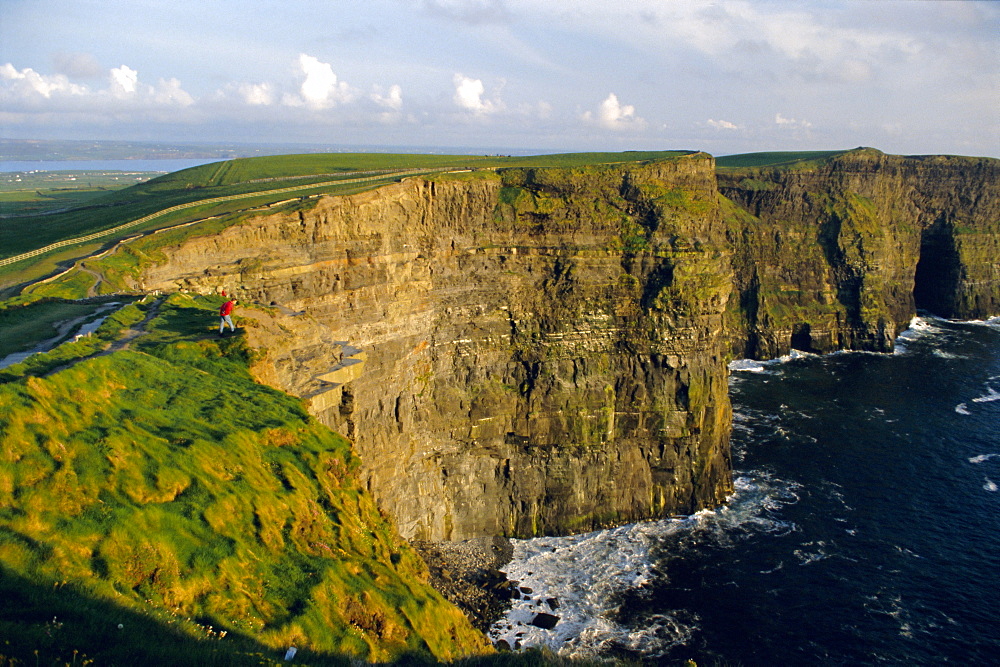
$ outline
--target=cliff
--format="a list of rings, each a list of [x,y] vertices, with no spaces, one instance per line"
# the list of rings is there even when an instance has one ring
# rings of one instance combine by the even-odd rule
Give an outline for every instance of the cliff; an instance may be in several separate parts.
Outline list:
[[[726,361],[733,356],[768,358],[796,349],[819,352],[845,348],[887,351],[919,307],[952,317],[982,317],[1000,312],[1000,225],[997,160],[948,157],[898,157],[864,149],[790,166],[716,171],[712,157],[698,154],[655,162],[569,168],[509,169],[410,180],[372,192],[305,203],[296,212],[259,215],[211,236],[190,239],[163,253],[161,264],[145,271],[140,288],[214,293],[223,287],[252,302],[274,305],[268,313],[252,312],[251,340],[267,352],[255,370],[260,379],[309,400],[313,414],[354,441],[365,481],[406,538],[435,539],[570,532],[714,506],[731,490]]]
[[[721,169],[719,175],[719,191],[737,206],[728,208],[726,219],[733,258],[735,298],[728,317],[735,355],[767,359],[795,349],[817,352],[845,349],[891,350],[894,338],[906,327],[918,308],[945,317],[971,319],[1000,314],[1000,161],[994,159],[941,156],[906,157],[886,155],[872,149],[857,149],[822,162],[779,168]]]
[[[730,291],[730,257],[711,157],[699,154],[663,162],[571,169],[515,169],[432,180],[414,180],[360,195],[324,199],[295,213],[263,216],[169,250],[163,263],[145,273],[143,288],[213,292],[221,288],[275,308],[250,328],[252,342],[268,351],[257,369],[260,378],[310,400],[311,409],[325,424],[351,438],[363,465],[361,475],[406,538],[455,539],[487,534],[525,535],[572,532],[717,505],[731,489],[728,437],[730,414],[726,383],[724,315]]]

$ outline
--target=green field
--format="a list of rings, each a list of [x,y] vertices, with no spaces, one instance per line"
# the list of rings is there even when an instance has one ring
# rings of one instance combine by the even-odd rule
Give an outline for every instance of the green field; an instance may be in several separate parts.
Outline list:
[[[157,172],[90,171],[68,171],[14,172],[0,174],[0,219],[15,216],[19,217],[46,214],[56,211],[81,207],[113,190],[119,190],[144,182],[162,174]]]
[[[760,152],[730,155],[716,158],[716,166],[721,169],[739,168],[768,167],[801,166],[805,163],[818,162],[849,152],[845,150],[838,151],[813,151],[791,152]]]

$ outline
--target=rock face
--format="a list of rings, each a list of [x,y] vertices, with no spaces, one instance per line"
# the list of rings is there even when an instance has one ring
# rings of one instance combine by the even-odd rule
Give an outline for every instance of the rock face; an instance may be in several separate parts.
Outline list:
[[[414,180],[352,197],[331,197],[297,213],[257,217],[214,236],[190,240],[144,277],[146,289],[231,290],[244,299],[281,306],[249,328],[255,343],[268,351],[258,370],[262,379],[310,400],[313,414],[354,441],[369,486],[406,538],[461,539],[482,535],[528,535],[571,532],[717,505],[732,488],[728,442],[731,413],[727,393],[723,319],[730,291],[730,259],[711,157],[698,154],[656,164],[478,173],[464,179]]]
[[[567,169],[516,169],[419,179],[352,196],[322,198],[291,213],[260,215],[209,237],[189,239],[143,276],[145,289],[230,290],[242,299],[275,307],[243,311],[254,344],[266,352],[256,371],[261,380],[310,400],[312,414],[353,440],[369,487],[406,538],[430,540],[565,533],[714,506],[732,489],[726,361],[731,355],[767,358],[796,349],[822,351],[845,348],[887,350],[919,306],[945,316],[980,317],[1000,313],[1000,209],[998,160],[942,157],[899,158],[868,149],[798,168],[725,171],[716,179],[713,158],[701,153],[661,162]]]
[[[739,207],[727,211],[728,232],[734,252],[735,291],[729,322],[736,356],[771,358],[795,349],[818,352],[840,349],[892,350],[893,340],[920,307],[943,317],[980,318],[1000,313],[1000,160],[942,156],[912,157],[889,156],[872,149],[851,151],[822,164],[799,168],[719,170],[719,190]]]

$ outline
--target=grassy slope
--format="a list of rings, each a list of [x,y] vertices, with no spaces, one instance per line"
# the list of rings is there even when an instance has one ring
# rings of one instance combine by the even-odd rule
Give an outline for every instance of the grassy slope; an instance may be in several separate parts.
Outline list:
[[[246,368],[251,353],[239,337],[217,340],[207,333],[215,324],[215,301],[174,294],[129,349],[86,359],[119,329],[144,318],[143,306],[129,305],[92,340],[69,344],[0,375],[0,588],[5,602],[0,609],[0,656],[25,661],[69,661],[77,650],[99,663],[142,664],[152,655],[174,656],[181,647],[194,662],[241,664],[277,655],[290,644],[305,650],[299,658],[334,661],[346,654],[381,660],[415,649],[447,658],[482,647],[482,639],[460,614],[422,581],[424,565],[384,520],[352,474],[355,464],[348,443],[310,418],[299,401],[252,381]]]

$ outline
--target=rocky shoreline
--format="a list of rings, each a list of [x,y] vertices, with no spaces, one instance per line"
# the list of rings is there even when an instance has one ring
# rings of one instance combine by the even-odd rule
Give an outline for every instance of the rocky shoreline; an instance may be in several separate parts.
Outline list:
[[[419,552],[428,565],[431,585],[465,613],[475,627],[485,633],[510,607],[513,589],[517,582],[510,582],[501,570],[512,558],[513,548],[509,540],[502,537],[483,537],[459,541],[412,541],[411,545]]]

